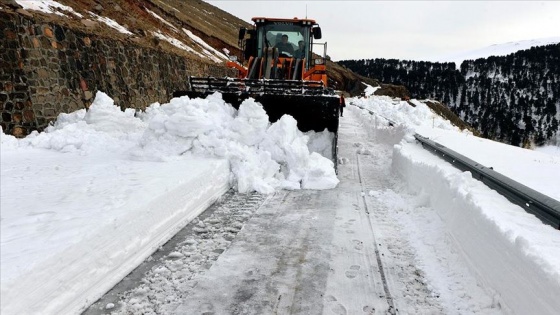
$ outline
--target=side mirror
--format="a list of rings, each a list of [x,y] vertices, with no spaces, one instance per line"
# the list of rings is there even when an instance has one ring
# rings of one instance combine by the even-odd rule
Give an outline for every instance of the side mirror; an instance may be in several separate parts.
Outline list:
[[[321,39],[322,37],[321,28],[319,27],[315,27],[317,28],[313,28],[313,38],[316,39]]]
[[[244,60],[248,60],[250,57],[251,56],[255,56],[256,54],[256,39],[252,37],[250,37],[245,43],[244,56]]]
[[[246,31],[246,28],[242,27],[241,27],[239,31],[238,38],[240,40],[244,39]]]

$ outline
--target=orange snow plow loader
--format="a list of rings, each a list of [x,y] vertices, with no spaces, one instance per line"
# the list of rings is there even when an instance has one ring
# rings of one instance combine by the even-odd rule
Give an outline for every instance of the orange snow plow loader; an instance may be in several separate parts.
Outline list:
[[[187,95],[191,98],[205,97],[215,92],[220,92],[224,100],[236,108],[246,99],[250,97],[261,103],[271,122],[275,122],[285,114],[293,116],[301,132],[313,131],[320,132],[326,129],[334,134],[332,156],[336,165],[336,154],[340,99],[328,86],[325,62],[326,54],[326,43],[314,43],[314,40],[321,39],[321,30],[315,20],[294,18],[292,19],[253,17],[254,29],[240,28],[239,33],[239,45],[243,52],[242,63],[231,57],[226,66],[239,70],[237,78],[189,77],[190,91],[178,91],[173,94],[174,97]],[[313,46],[323,45],[323,57],[313,58]]]

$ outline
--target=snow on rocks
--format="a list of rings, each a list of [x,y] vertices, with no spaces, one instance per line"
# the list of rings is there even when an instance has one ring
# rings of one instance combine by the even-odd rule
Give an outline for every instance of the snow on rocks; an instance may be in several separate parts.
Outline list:
[[[98,15],[90,11],[88,13],[93,16],[93,17],[99,21],[104,23],[108,26],[120,32],[121,33],[128,35],[133,35],[133,33],[131,32],[125,27],[119,24],[119,23],[112,19],[107,17],[101,16]]]
[[[30,10],[41,11],[43,12],[63,16],[65,15],[57,10],[65,11],[82,18],[82,15],[73,10],[71,7],[61,4],[56,1],[52,0],[16,0],[15,2],[21,6],[25,9]]]
[[[366,87],[364,91],[364,94],[366,97],[373,96],[376,91],[381,88],[380,86],[374,87],[370,85],[363,82],[362,82]]]
[[[225,48],[223,49],[224,53],[222,53],[218,51],[209,45],[203,40],[199,37],[195,35],[190,31],[184,28],[181,29],[195,42],[202,47],[204,53],[211,59],[215,62],[219,63],[224,61],[228,59],[227,55],[229,55],[229,51]]]

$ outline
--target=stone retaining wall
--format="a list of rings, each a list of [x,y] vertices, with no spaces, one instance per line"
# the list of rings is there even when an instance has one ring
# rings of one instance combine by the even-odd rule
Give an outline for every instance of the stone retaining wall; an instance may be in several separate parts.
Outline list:
[[[2,114],[1,125],[5,133],[21,137],[25,136],[34,130],[41,131],[62,112],[67,113],[83,108],[88,108],[97,90],[105,92],[123,109],[127,107],[142,109],[155,102],[168,102],[174,90],[186,90],[188,75],[221,76],[232,75],[231,71],[219,64],[208,64],[160,50],[141,47],[133,43],[110,39],[69,29],[56,24],[39,22],[30,17],[11,12],[0,12],[0,107]]]

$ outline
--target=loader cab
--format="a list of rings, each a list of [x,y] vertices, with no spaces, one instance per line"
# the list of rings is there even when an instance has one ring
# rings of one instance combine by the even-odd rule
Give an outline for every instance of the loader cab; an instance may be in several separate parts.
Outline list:
[[[321,31],[319,26],[314,20],[308,19],[280,19],[274,18],[254,17],[253,20],[255,26],[253,30],[240,30],[239,37],[241,42],[246,33],[249,34],[249,38],[245,40],[244,51],[244,55],[246,60],[252,57],[264,57],[269,48],[280,47],[287,45],[291,46],[291,49],[279,50],[279,58],[286,58],[305,59],[305,70],[311,68],[313,39],[321,39]],[[282,38],[287,36],[287,43],[282,43]]]

